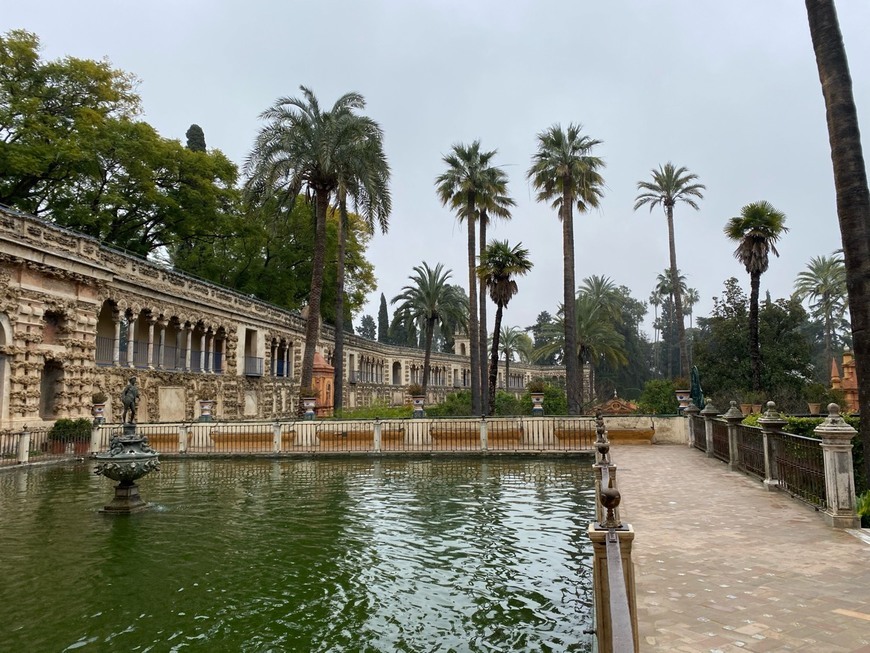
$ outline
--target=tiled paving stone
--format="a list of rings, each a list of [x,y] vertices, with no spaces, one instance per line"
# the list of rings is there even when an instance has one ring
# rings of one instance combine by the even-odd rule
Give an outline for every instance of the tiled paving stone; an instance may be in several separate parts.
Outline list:
[[[756,652],[797,651],[819,653],[870,653],[870,539],[827,527],[819,513],[782,493],[766,491],[759,482],[737,472],[729,472],[724,464],[688,447],[673,445],[645,447],[615,445],[611,454],[617,469],[622,501],[620,508],[622,519],[632,524],[636,532],[633,553],[636,579],[641,650],[652,652]]]

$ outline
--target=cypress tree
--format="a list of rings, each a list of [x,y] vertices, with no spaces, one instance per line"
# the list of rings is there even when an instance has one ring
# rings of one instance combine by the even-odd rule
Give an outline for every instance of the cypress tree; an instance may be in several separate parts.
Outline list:
[[[378,342],[389,343],[389,317],[386,300],[384,294],[381,292],[380,301],[380,305],[378,315],[378,325],[377,338]]]
[[[201,127],[196,124],[192,124],[189,128],[186,133],[187,142],[186,146],[189,150],[197,152],[205,152],[207,148],[204,133]]]

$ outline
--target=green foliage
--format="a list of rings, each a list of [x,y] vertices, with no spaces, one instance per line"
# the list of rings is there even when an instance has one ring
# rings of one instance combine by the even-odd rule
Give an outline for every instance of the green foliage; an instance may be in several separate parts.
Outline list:
[[[859,517],[866,518],[870,518],[870,490],[867,490],[857,497],[856,510]]]
[[[48,432],[48,439],[53,441],[64,442],[81,442],[90,439],[92,425],[91,420],[84,418],[73,419],[63,418],[57,420]]]
[[[389,343],[389,317],[386,299],[383,293],[381,293],[380,298],[377,327],[377,341],[383,343]]]
[[[360,324],[357,328],[357,334],[362,337],[371,340],[376,340],[377,334],[377,328],[374,319],[369,315],[364,315],[361,319]]]
[[[646,382],[638,402],[638,408],[641,413],[670,415],[678,413],[679,408],[679,404],[676,398],[674,384],[669,380],[659,379],[655,379]]]
[[[426,411],[428,416],[433,417],[447,417],[472,416],[471,398],[471,394],[469,390],[462,390],[457,392],[448,394],[443,402],[439,404],[427,407]]]
[[[187,140],[186,147],[190,150],[196,152],[205,152],[207,149],[204,133],[201,127],[196,124],[192,124],[188,129],[185,135]]]
[[[424,396],[424,389],[422,385],[417,383],[412,383],[407,386],[406,390],[407,394],[413,397]]]
[[[501,416],[512,416],[528,414],[523,408],[523,400],[517,398],[511,394],[497,389],[494,400],[494,415]]]
[[[544,395],[543,408],[545,416],[554,415],[568,415],[568,410],[567,395],[565,389],[548,384],[544,388]],[[531,392],[526,392],[521,399],[521,406],[520,414],[525,415],[531,415],[532,409]]]
[[[381,402],[375,402],[369,406],[350,409],[344,409],[335,413],[334,419],[403,419],[411,417],[413,410],[411,406],[391,406]]]

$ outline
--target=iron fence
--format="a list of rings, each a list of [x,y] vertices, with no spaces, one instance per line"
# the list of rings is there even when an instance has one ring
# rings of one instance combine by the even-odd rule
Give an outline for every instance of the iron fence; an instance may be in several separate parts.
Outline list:
[[[736,425],[737,453],[737,465],[740,470],[761,480],[765,479],[765,469],[763,443],[763,436],[760,428],[742,425]]]
[[[692,439],[694,447],[702,451],[706,452],[706,429],[704,421],[704,418],[696,416],[690,416],[690,427],[692,431]]]
[[[823,508],[827,507],[823,453],[819,439],[782,432],[776,432],[771,435],[779,486],[793,496],[811,505]]]
[[[712,430],[713,456],[718,459],[727,463],[730,462],[730,448],[728,432],[728,425],[726,421],[713,419],[712,422]]]

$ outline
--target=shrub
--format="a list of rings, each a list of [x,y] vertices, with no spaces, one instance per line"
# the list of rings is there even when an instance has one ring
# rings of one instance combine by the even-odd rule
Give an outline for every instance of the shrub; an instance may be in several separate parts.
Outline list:
[[[97,389],[92,395],[92,403],[97,404],[103,404],[107,402],[108,398],[107,394],[103,390]]]
[[[63,418],[57,420],[48,432],[48,439],[60,442],[68,442],[89,440],[92,426],[91,420],[85,418],[71,419]]]
[[[369,406],[350,409],[346,409],[336,412],[335,419],[399,419],[410,418],[412,414],[412,407],[404,405],[400,406],[391,406],[381,402],[376,402]]]
[[[423,396],[423,386],[417,383],[413,383],[408,385],[406,390],[409,395],[413,397],[418,396]]]
[[[444,417],[467,416],[471,416],[471,394],[469,390],[462,390],[447,395],[444,402],[433,406],[427,407],[427,415],[434,417]]]
[[[654,414],[665,414],[669,415],[678,414],[679,406],[675,393],[675,388],[672,381],[668,380],[655,379],[646,382],[638,402],[639,411],[643,413]]]
[[[545,383],[543,390],[544,394],[543,407],[545,416],[550,415],[568,415],[567,398],[565,390]],[[532,409],[531,392],[526,392],[520,401],[520,413],[524,415],[531,415]]]

